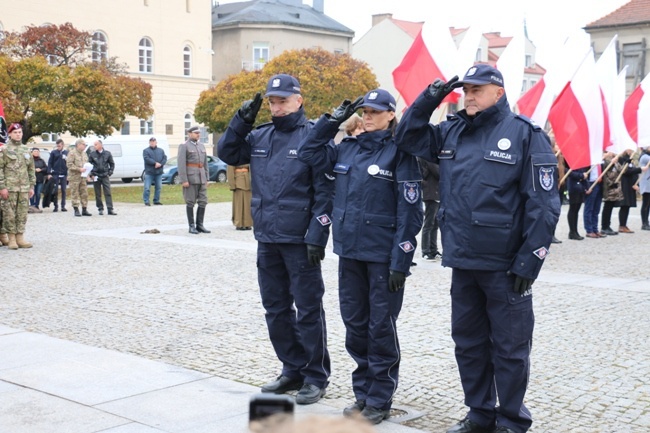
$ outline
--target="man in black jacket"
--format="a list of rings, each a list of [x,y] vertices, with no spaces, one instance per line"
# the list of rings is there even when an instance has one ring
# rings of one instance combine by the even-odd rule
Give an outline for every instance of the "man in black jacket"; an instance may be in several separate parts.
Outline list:
[[[163,205],[160,201],[160,197],[162,186],[162,180],[163,168],[167,161],[167,157],[163,149],[157,147],[157,141],[155,137],[151,137],[149,140],[149,146],[143,150],[143,156],[145,168],[145,173],[143,199],[145,205],[150,207],[150,200],[149,202],[151,184],[154,183],[155,188],[154,199],[154,205]]]
[[[94,190],[99,215],[103,215],[103,211],[104,207],[101,196],[102,188],[104,193],[108,215],[118,215],[113,211],[113,206],[110,182],[110,177],[113,173],[115,166],[113,158],[110,152],[104,149],[102,141],[98,139],[94,143],[94,151],[91,152],[88,159],[93,166],[90,176],[93,180]]]
[[[53,194],[55,197],[53,201],[54,205],[53,213],[58,211],[58,200],[56,199],[58,187],[60,185],[61,193],[61,211],[66,212],[67,210],[65,206],[66,202],[66,197],[67,177],[68,171],[66,162],[68,154],[68,150],[64,150],[64,142],[61,138],[56,141],[56,148],[51,153],[48,162],[48,179],[54,179],[55,187]]]

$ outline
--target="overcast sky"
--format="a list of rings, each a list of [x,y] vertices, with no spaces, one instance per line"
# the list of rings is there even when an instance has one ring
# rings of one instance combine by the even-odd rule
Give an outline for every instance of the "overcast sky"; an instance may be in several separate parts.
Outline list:
[[[370,29],[373,14],[392,13],[393,18],[410,21],[438,20],[444,24],[458,28],[473,25],[479,26],[482,32],[499,31],[505,36],[512,36],[516,25],[522,25],[525,16],[529,37],[537,47],[537,62],[548,69],[553,60],[552,52],[570,35],[580,32],[582,27],[612,12],[630,0],[453,0],[324,0],[325,14],[355,31],[355,41]],[[220,3],[232,3],[237,0],[221,0]],[[303,0],[305,4],[312,5],[312,0]]]

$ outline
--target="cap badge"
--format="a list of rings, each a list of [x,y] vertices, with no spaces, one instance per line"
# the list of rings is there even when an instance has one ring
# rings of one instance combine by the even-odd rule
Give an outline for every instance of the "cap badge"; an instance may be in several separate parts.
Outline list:
[[[371,92],[368,97],[369,100],[376,100],[378,96],[378,92]]]
[[[467,71],[466,76],[472,76],[477,72],[477,68],[476,67],[472,67]]]
[[[280,80],[281,79],[277,78],[272,81],[272,87],[275,88],[280,87]]]

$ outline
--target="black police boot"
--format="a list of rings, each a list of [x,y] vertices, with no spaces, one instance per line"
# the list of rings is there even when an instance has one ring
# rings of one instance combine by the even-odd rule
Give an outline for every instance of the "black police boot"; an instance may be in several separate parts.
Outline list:
[[[357,400],[356,402],[351,405],[344,408],[343,413],[344,416],[349,417],[357,416],[362,412],[365,407],[365,400]]]
[[[467,417],[450,428],[448,429],[446,433],[493,433],[493,427],[484,427],[472,421]]]
[[[199,234],[199,233],[196,228],[194,222],[194,216],[193,207],[186,206],[186,210],[189,227],[189,233],[194,234]]]
[[[84,216],[92,216],[92,214],[88,212],[86,207],[84,207],[83,206],[81,215]]]
[[[379,424],[384,420],[390,418],[390,410],[385,410],[381,409],[371,406],[365,406],[360,415],[372,424]]]
[[[303,385],[303,379],[293,379],[283,375],[279,375],[275,380],[270,382],[266,384],[261,387],[261,392],[265,393],[269,393],[282,394],[292,390],[300,390]]]
[[[208,230],[203,226],[203,222],[205,213],[205,207],[198,207],[197,211],[196,220],[196,230],[200,233],[210,233],[212,232]]]
[[[73,207],[74,211],[74,216],[79,217],[81,217],[81,214],[78,207]]]

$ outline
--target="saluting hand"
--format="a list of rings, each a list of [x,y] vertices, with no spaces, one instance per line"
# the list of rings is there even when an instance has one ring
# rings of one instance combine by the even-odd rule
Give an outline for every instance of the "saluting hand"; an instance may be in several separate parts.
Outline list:
[[[359,97],[353,102],[346,99],[339,105],[329,117],[330,122],[336,123],[338,126],[351,117],[358,108],[358,107],[363,101],[363,97]]]
[[[462,83],[458,83],[459,77],[454,75],[450,80],[446,82],[440,79],[436,79],[433,83],[428,86],[428,91],[430,95],[439,100],[438,104],[442,102],[442,100],[456,88],[462,87]]]
[[[240,115],[245,122],[252,125],[255,121],[257,115],[261,107],[262,101],[262,97],[260,92],[255,94],[255,95],[253,100],[248,100],[243,103],[239,111]]]

